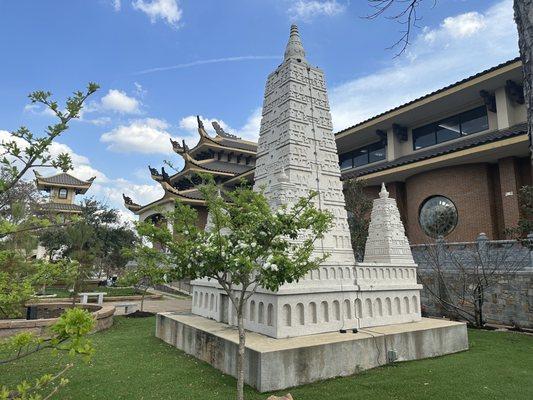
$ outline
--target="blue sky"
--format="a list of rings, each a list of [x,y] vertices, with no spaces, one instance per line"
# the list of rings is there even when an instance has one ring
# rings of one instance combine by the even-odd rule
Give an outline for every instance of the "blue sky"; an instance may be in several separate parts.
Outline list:
[[[195,115],[200,114],[206,121],[216,119],[228,130],[248,139],[257,139],[265,78],[281,61],[291,22],[298,24],[309,61],[325,71],[329,91],[334,127],[338,130],[518,55],[516,29],[512,21],[512,0],[458,0],[424,1],[419,13],[423,17],[408,50],[399,57],[386,48],[397,40],[402,26],[387,19],[370,20],[362,18],[373,10],[362,0],[50,0],[0,0],[0,139],[7,137],[7,132],[24,125],[39,133],[54,120],[46,111],[29,105],[26,95],[36,89],[50,90],[61,101],[73,90],[83,88],[89,80],[99,83],[101,88],[88,104],[80,120],[72,123],[70,129],[53,148],[53,152],[69,151],[75,163],[74,174],[82,178],[98,177],[89,193],[124,211],[120,194],[125,193],[141,204],[161,197],[162,190],[149,176],[147,165],[160,167],[166,158],[180,164],[180,158],[172,152],[168,138],[185,139],[191,147],[197,141]]]

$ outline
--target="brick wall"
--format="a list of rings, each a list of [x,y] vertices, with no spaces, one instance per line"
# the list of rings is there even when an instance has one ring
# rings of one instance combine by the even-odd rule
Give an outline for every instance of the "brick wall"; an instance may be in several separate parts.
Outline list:
[[[515,227],[519,217],[518,190],[524,185],[531,185],[532,175],[529,158],[503,158],[496,164],[481,163],[460,165],[442,168],[420,173],[410,177],[403,182],[388,182],[387,187],[391,197],[395,198],[411,244],[427,243],[435,241],[423,232],[418,221],[419,210],[423,202],[429,197],[436,195],[442,195],[452,200],[457,208],[459,216],[458,224],[454,231],[446,237],[447,241],[465,242],[483,232],[491,239],[505,239],[505,229]],[[377,198],[380,186],[366,186],[365,191],[370,198]]]
[[[518,191],[520,187],[520,177],[516,159],[512,157],[499,160],[499,175],[502,210],[503,224],[504,228],[511,228],[517,226],[520,215],[518,200]]]
[[[423,232],[418,222],[418,213],[423,202],[430,196],[441,195],[450,199],[455,205],[459,215],[457,227],[445,238],[449,241],[464,241],[476,236],[481,232],[485,232],[491,239],[497,236],[495,221],[496,213],[492,190],[493,185],[489,164],[469,164],[438,169],[418,174],[406,180],[405,188],[407,195],[407,234],[412,244],[425,243],[433,240]]]

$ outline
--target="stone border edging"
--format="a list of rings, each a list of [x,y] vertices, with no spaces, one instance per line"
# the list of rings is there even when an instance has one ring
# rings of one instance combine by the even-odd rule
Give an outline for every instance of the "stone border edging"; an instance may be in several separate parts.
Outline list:
[[[29,320],[22,319],[0,320],[0,338],[5,338],[23,331],[29,330],[39,335],[44,333],[47,327],[51,326],[58,321],[58,318],[45,318],[41,319]],[[90,308],[99,308],[90,313],[95,317],[96,323],[93,332],[97,332],[109,328],[113,323],[113,318],[115,311],[115,307],[111,305],[98,306],[93,304],[89,304]],[[71,306],[72,302],[53,302],[54,305],[60,305]]]
[[[141,301],[142,297],[141,295],[131,295],[129,296],[110,296],[108,297],[104,296],[104,302],[130,301],[135,300]],[[31,300],[40,304],[43,303],[67,303],[73,301],[69,298],[46,298],[40,299],[38,298],[34,298]],[[145,300],[159,300],[164,296],[158,294],[145,295]],[[87,303],[90,304],[96,304],[94,303]],[[77,300],[79,301],[79,297]]]

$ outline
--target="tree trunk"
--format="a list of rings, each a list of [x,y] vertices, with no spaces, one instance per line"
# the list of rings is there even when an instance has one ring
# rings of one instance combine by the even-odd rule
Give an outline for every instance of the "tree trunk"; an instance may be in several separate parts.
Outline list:
[[[245,333],[242,309],[241,306],[241,310],[237,310],[239,341],[238,353],[237,362],[237,400],[244,400],[244,367],[245,345]]]
[[[481,286],[477,286],[474,292],[474,300],[475,320],[475,324],[477,327],[481,327],[484,325],[483,314],[484,292],[483,287]]]
[[[523,64],[524,86],[524,96],[527,113],[528,134],[530,145],[531,166],[533,167],[533,112],[531,108],[533,105],[533,85],[532,81],[533,69],[532,51],[533,47],[533,0],[514,0],[514,16],[517,27],[519,39],[519,46],[520,56]]]

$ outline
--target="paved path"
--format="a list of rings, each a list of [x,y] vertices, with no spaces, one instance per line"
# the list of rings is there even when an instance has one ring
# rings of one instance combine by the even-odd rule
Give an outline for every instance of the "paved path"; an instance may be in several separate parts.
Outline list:
[[[154,291],[158,294],[162,294],[163,298],[159,300],[154,300],[148,299],[144,301],[144,311],[148,311],[156,313],[158,312],[175,311],[187,311],[191,309],[191,298],[183,296],[176,296]],[[105,304],[135,303],[137,303],[140,308],[140,301],[132,301],[124,300],[126,301],[110,302]],[[116,309],[115,315],[124,315],[124,307],[120,307]]]

